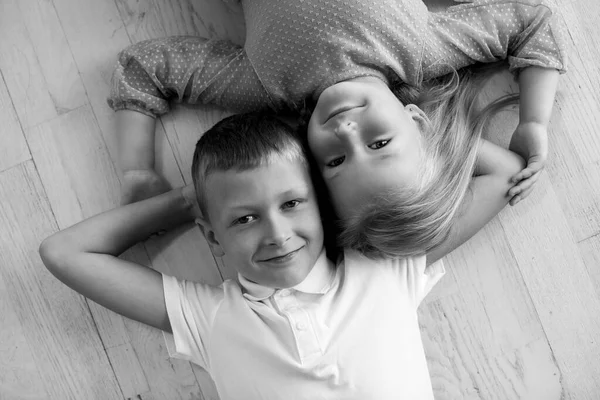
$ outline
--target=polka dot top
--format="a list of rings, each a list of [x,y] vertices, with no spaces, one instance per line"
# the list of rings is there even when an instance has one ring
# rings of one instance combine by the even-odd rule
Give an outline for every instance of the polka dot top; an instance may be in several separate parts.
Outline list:
[[[245,45],[241,47],[227,41],[194,37],[171,37],[140,42],[121,52],[113,78],[109,104],[114,110],[131,109],[154,117],[168,111],[170,101],[200,104],[216,104],[236,112],[270,109],[276,111],[301,109],[307,98],[316,99],[325,88],[338,82],[362,76],[376,76],[392,82],[402,81],[414,85],[476,62],[490,62],[507,59],[513,72],[528,66],[541,66],[566,72],[566,30],[561,16],[552,0],[468,0],[439,13],[429,13],[422,0],[379,0],[375,2],[363,0],[246,0],[243,5],[247,28]]]

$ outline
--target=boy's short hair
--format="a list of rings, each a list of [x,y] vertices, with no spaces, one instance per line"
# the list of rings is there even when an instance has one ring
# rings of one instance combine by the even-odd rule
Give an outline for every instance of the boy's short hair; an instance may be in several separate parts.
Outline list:
[[[209,219],[206,207],[205,186],[208,177],[212,172],[233,170],[242,171],[250,170],[269,163],[275,158],[281,158],[293,161],[299,161],[309,168],[309,163],[304,142],[296,131],[273,115],[262,113],[249,113],[230,116],[220,121],[202,135],[196,144],[192,166],[192,176],[198,202],[204,218]]]

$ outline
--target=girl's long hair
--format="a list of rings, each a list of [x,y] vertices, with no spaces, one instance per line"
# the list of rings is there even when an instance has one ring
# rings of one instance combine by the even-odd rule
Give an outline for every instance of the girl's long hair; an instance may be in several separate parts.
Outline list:
[[[423,134],[422,144],[425,150],[418,183],[412,187],[381,193],[346,220],[340,222],[339,245],[344,248],[352,248],[371,258],[393,258],[414,256],[425,253],[438,246],[449,236],[452,224],[468,192],[469,184],[473,175],[482,131],[490,117],[501,108],[517,102],[518,95],[507,95],[495,101],[480,111],[477,110],[477,99],[484,78],[490,75],[481,69],[469,68],[429,81],[420,89],[401,84],[391,88],[403,104],[414,104],[420,107],[429,119],[429,127]]]

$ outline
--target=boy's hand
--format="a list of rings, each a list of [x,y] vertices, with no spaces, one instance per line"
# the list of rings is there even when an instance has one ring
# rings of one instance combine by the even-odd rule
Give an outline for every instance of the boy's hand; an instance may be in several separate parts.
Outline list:
[[[544,168],[547,157],[548,147],[547,128],[542,124],[534,122],[528,123],[520,123],[512,136],[509,149],[523,157],[527,164],[523,170],[511,177],[511,182],[515,184],[508,193],[511,198],[509,203],[512,207],[528,196],[532,191],[542,169]]]
[[[193,184],[190,184],[183,187],[181,192],[183,197],[186,201],[192,208],[193,218],[195,219],[203,216],[199,206],[195,189]]]

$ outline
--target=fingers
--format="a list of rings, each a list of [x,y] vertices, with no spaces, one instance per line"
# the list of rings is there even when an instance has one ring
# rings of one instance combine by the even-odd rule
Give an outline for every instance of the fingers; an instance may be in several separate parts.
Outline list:
[[[545,164],[541,161],[531,161],[531,158],[527,167],[517,174],[510,179],[512,183],[518,183],[523,180],[531,178],[534,175],[541,171]]]
[[[514,186],[509,190],[508,195],[512,199],[508,202],[512,206],[516,205],[519,202],[527,197],[532,192],[534,185],[537,181],[540,174],[540,170],[532,175],[527,179],[521,180],[518,185]]]

